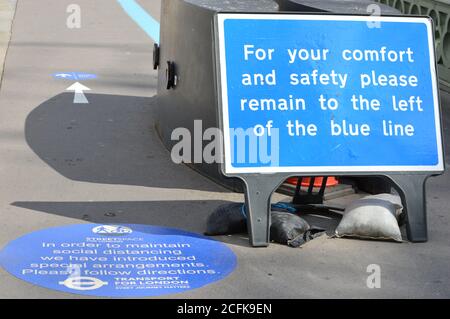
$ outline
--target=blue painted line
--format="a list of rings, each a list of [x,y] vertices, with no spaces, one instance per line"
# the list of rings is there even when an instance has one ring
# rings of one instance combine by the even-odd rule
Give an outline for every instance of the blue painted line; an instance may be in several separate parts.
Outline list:
[[[140,27],[145,33],[157,43],[159,43],[159,37],[160,27],[159,22],[152,17],[134,0],[117,0],[124,10]]]
[[[53,77],[57,79],[72,80],[87,80],[96,79],[97,77],[97,75],[89,73],[75,72],[60,72],[52,74]]]

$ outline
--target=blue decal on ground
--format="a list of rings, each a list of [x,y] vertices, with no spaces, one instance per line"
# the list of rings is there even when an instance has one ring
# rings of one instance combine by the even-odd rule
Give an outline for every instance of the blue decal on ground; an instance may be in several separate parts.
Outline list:
[[[0,253],[0,265],[7,271],[18,278],[42,287],[65,292],[94,296],[113,297],[143,297],[177,293],[200,287],[222,279],[234,270],[237,263],[235,255],[228,247],[221,243],[203,236],[171,228],[132,224],[118,225],[81,224],[44,229],[25,235],[9,243]]]
[[[124,10],[139,26],[143,31],[157,43],[159,43],[159,38],[160,26],[158,21],[157,21],[151,16],[134,0],[117,0]]]
[[[77,81],[84,80],[88,80],[95,79],[98,77],[94,74],[78,72],[57,72],[52,75],[54,78],[58,79],[77,80]]]

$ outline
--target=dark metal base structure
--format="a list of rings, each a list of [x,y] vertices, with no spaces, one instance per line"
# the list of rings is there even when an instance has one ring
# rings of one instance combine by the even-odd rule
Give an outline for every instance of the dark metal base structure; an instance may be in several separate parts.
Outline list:
[[[157,130],[163,142],[170,151],[177,142],[171,139],[172,130],[180,127],[188,129],[192,135],[192,140],[199,140],[205,129],[212,127],[220,127],[217,122],[218,114],[217,95],[215,74],[213,34],[213,22],[214,14],[219,11],[234,12],[270,12],[287,11],[310,12],[326,12],[352,14],[366,14],[368,5],[372,1],[357,1],[339,0],[335,1],[267,0],[162,0],[160,45],[154,56],[158,59],[154,66],[159,66],[157,99],[158,107],[155,112]],[[301,172],[297,174],[248,175],[244,176],[226,177],[221,173],[220,164],[208,164],[200,161],[189,165],[202,174],[232,190],[241,191],[245,188],[250,240],[252,246],[267,246],[269,242],[270,210],[270,199],[272,194],[283,181],[292,176],[302,176]],[[382,178],[366,174],[359,179],[361,188],[368,188],[374,183],[379,185],[376,189],[387,190],[392,185],[400,194],[407,213],[407,233],[409,241],[422,242],[427,240],[426,210],[424,184],[429,174],[405,174],[390,174]],[[381,14],[400,14],[396,10],[380,4]],[[202,120],[202,129],[195,133],[193,120]],[[203,141],[202,148],[211,141]],[[192,142],[193,148],[201,146]]]
[[[286,174],[273,174],[269,176],[257,174],[248,174],[241,177],[246,186],[245,201],[246,199],[246,210],[248,218],[248,226],[250,239],[250,243],[256,247],[264,247],[269,244],[270,236],[270,210],[271,206],[270,199],[273,192],[284,180],[291,176]],[[413,242],[423,242],[427,241],[427,225],[426,208],[425,183],[429,175],[425,174],[391,174],[383,177],[389,180],[400,195],[406,214],[406,226],[408,239]]]

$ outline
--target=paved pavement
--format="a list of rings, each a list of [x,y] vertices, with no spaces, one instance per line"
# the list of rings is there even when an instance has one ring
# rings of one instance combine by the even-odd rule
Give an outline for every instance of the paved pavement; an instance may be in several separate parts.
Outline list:
[[[6,56],[7,49],[11,34],[11,27],[16,5],[16,0],[1,0],[0,3],[0,82],[3,72],[4,60]]]
[[[153,128],[152,110],[157,107],[155,100],[156,74],[151,64],[153,42],[124,12],[115,0],[76,0],[82,9],[82,29],[66,29],[66,8],[73,0],[19,0],[0,93],[0,247],[23,234],[47,227],[88,222],[111,223],[127,222],[170,226],[200,233],[204,231],[206,217],[218,204],[229,201],[243,201],[242,195],[229,192],[184,166],[173,164],[166,149],[162,145]],[[224,236],[217,238],[226,243],[238,256],[238,268],[224,280],[195,290],[171,296],[175,298],[397,298],[450,298],[450,224],[449,204],[450,178],[448,173],[428,181],[429,242],[419,244],[337,239],[317,239],[299,250],[273,244],[265,249],[249,248],[245,236]],[[0,298],[82,298],[79,296],[44,289],[19,280],[0,268]],[[99,79],[83,82],[93,90],[87,96],[90,102],[89,106],[72,105],[73,93],[63,93],[72,82],[52,79],[51,74],[62,71],[83,71],[97,74]],[[381,265],[382,279],[380,290],[366,288],[366,267],[373,263]],[[443,94],[445,135],[449,137],[450,117],[450,95]],[[159,1],[140,0],[141,5],[155,18],[159,17]],[[283,199],[280,194],[274,200]]]

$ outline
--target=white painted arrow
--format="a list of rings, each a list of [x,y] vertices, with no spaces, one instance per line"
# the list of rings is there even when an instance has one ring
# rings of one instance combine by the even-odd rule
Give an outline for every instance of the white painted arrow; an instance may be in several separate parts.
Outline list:
[[[68,91],[75,91],[73,103],[78,104],[88,104],[89,102],[84,94],[83,90],[84,91],[88,90],[92,90],[78,82],[75,83],[66,89]]]

